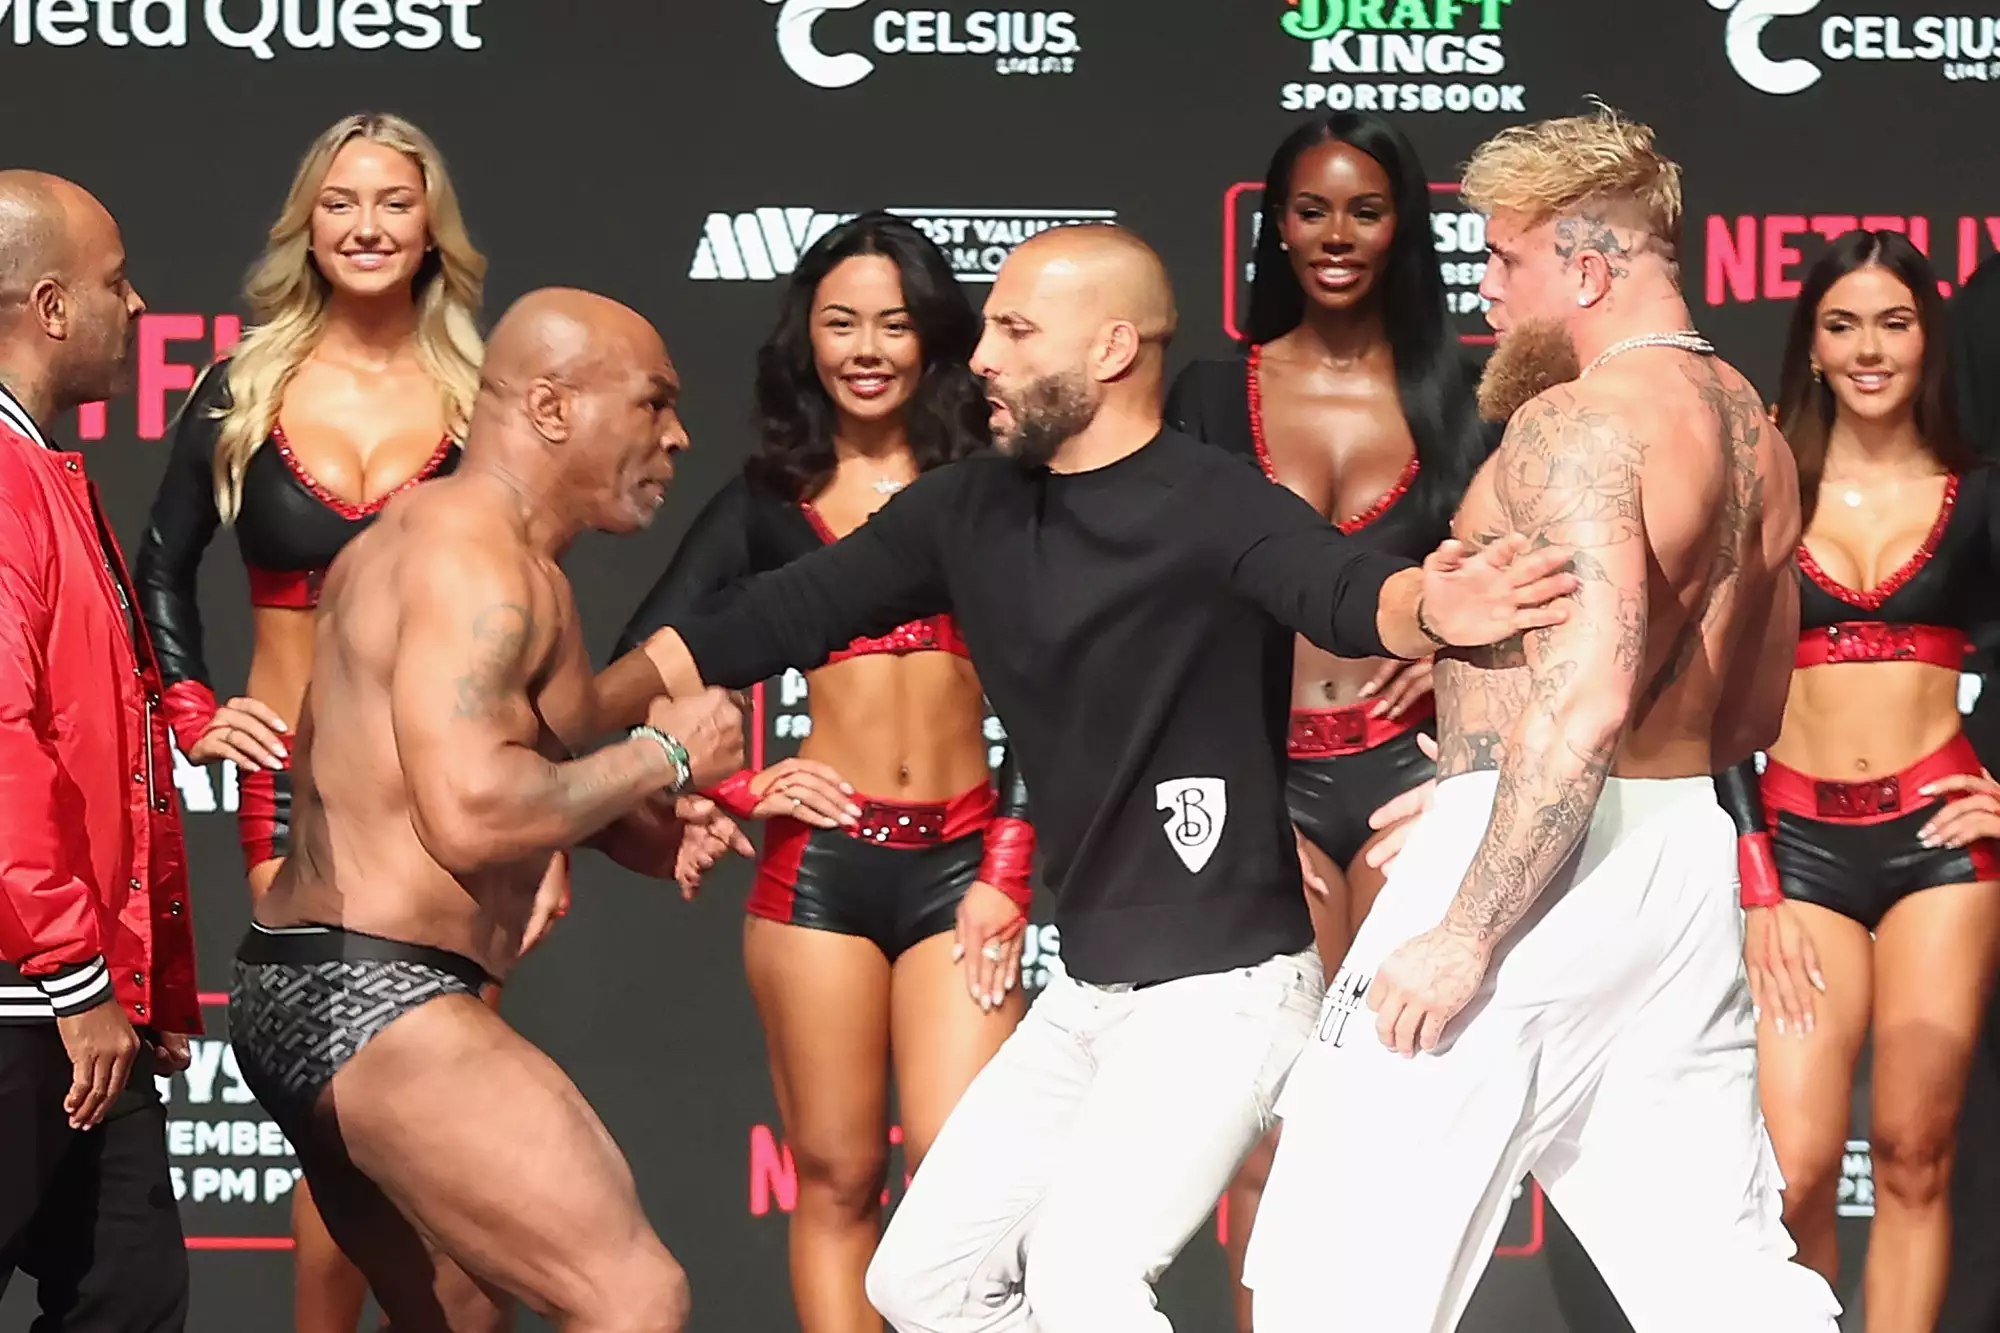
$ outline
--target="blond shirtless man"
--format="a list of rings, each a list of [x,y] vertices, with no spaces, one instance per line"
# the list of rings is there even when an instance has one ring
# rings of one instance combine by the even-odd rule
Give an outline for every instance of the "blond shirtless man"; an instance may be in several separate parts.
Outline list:
[[[556,904],[544,873],[555,851],[589,843],[634,868],[671,876],[683,830],[651,797],[689,791],[741,767],[741,712],[720,691],[657,702],[635,733],[576,759],[599,735],[602,714],[561,554],[581,530],[632,531],[652,519],[687,437],[677,417],[678,380],[657,331],[633,310],[579,291],[539,291],[521,299],[494,329],[459,471],[393,502],[331,568],[318,613],[312,681],[297,744],[293,853],[262,900],[240,952],[230,1009],[231,1040],[251,1090],[290,1136],[330,1231],[361,1268],[397,1333],[465,1333],[510,1327],[516,1297],[569,1333],[678,1333],[689,1309],[684,1276],[643,1215],[625,1159],[565,1073],[479,1000],[482,985],[503,980]]]
[[[1507,130],[1474,153],[1463,197],[1490,216],[1486,296],[1499,345],[1481,388],[1482,408],[1508,432],[1466,497],[1455,532],[1475,544],[1509,530],[1571,549],[1579,584],[1568,621],[1489,648],[1439,652],[1439,783],[1335,981],[1279,1107],[1286,1129],[1253,1236],[1247,1269],[1259,1333],[1433,1333],[1455,1327],[1488,1260],[1518,1181],[1532,1171],[1585,1244],[1638,1333],[1716,1329],[1832,1333],[1839,1307],[1822,1279],[1797,1263],[1779,1215],[1781,1183],[1758,1108],[1752,1007],[1744,980],[1732,821],[1719,809],[1709,773],[1776,736],[1798,617],[1787,562],[1800,528],[1792,460],[1751,385],[1694,332],[1678,283],[1681,177],[1644,128],[1606,111]]]

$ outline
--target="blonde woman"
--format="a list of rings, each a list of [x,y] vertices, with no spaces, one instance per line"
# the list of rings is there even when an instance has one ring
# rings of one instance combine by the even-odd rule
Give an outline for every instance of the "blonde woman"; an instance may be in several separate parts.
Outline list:
[[[482,346],[475,322],[486,262],[467,237],[456,196],[436,147],[416,126],[392,115],[353,115],[328,128],[307,151],[245,292],[254,329],[198,382],[175,428],[172,454],[137,559],[138,587],[166,686],[163,702],[179,746],[193,763],[232,761],[242,773],[239,825],[252,896],[267,890],[289,848],[289,740],[308,682],[320,580],[338,552],[400,491],[453,470],[477,388]],[[196,574],[220,525],[232,526],[249,580],[254,636],[247,688],[219,705],[204,656]],[[353,1333],[361,1315],[366,1283],[330,1238],[301,1182],[294,1209],[296,1326],[300,1333]]]

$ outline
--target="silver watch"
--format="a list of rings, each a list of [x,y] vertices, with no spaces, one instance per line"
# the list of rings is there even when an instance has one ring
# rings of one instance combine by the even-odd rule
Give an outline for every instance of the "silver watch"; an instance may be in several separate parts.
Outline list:
[[[663,748],[675,770],[675,780],[666,790],[671,794],[678,795],[684,793],[692,784],[692,773],[691,762],[685,746],[670,734],[650,725],[642,724],[629,729],[628,738],[646,737],[656,742]]]

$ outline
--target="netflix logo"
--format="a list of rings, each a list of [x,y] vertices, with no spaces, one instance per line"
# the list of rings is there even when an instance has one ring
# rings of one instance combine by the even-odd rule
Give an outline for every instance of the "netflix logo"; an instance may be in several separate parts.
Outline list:
[[[167,395],[191,390],[201,368],[227,353],[241,339],[241,319],[233,314],[147,314],[140,317],[136,343],[135,435],[143,441],[163,438],[170,415]],[[104,440],[108,431],[107,403],[84,404],[78,411],[78,437],[84,441]],[[198,347],[178,349],[171,344],[202,344]]]
[[[1772,214],[1768,215],[1709,215],[1705,225],[1704,300],[1711,306],[1797,299],[1802,278],[1819,247],[1854,229],[1900,231],[1929,258],[1940,276],[1940,292],[1947,296],[1972,275],[1983,259],[2000,249],[2000,216],[1964,216],[1938,221],[1922,215]]]

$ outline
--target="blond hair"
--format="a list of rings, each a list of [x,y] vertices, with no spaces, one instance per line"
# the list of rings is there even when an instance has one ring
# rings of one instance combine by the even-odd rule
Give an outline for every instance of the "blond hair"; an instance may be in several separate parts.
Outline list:
[[[326,324],[330,287],[311,258],[311,225],[320,190],[337,154],[350,142],[362,138],[406,154],[423,174],[433,254],[427,255],[414,283],[419,320],[415,336],[419,357],[440,388],[450,433],[462,439],[477,392],[483,347],[476,323],[487,261],[471,243],[443,158],[430,138],[408,121],[390,114],[356,114],[336,122],[315,140],[301,160],[280,215],[268,233],[266,248],[247,278],[245,294],[253,327],[233,351],[228,367],[229,409],[224,413],[214,456],[214,489],[223,523],[233,523],[240,509],[243,477],[252,457],[274,430],[284,392],[300,365],[316,346]]]
[[[1678,254],[1682,225],[1681,168],[1656,150],[1654,132],[1600,103],[1593,113],[1508,128],[1477,148],[1463,173],[1460,196],[1469,207],[1489,215],[1503,211],[1522,214],[1528,227],[1584,208],[1603,207],[1618,215],[1617,220],[1639,228],[1665,247],[1670,261]]]

